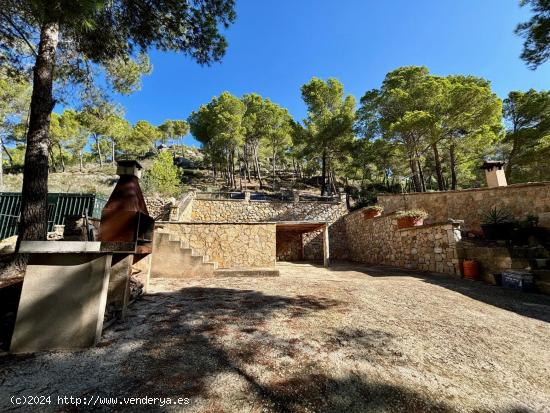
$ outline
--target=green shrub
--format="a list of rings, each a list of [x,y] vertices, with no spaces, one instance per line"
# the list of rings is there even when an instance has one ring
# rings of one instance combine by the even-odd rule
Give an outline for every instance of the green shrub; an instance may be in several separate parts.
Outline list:
[[[397,211],[396,213],[396,217],[399,218],[403,218],[407,217],[421,219],[427,218],[428,214],[426,211],[418,209],[414,209],[412,210],[407,210]]]
[[[154,160],[150,169],[145,172],[142,183],[145,192],[150,193],[155,193],[168,196],[175,196],[182,192],[180,184],[181,180],[181,174],[179,168],[174,164],[171,152],[165,151],[159,154],[158,158]]]
[[[374,211],[382,213],[384,209],[384,207],[379,205],[371,205],[364,208],[366,209],[364,210],[369,211]]]

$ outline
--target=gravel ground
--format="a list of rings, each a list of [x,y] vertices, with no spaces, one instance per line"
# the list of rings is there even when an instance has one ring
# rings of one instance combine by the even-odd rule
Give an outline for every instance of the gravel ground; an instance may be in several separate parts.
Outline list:
[[[9,400],[12,395],[37,395],[93,397],[188,397],[189,404],[182,406],[95,406],[99,411],[280,412],[433,412],[550,412],[550,297],[516,292],[469,281],[384,268],[336,264],[329,270],[306,264],[281,266],[281,278],[226,278],[153,281],[149,293],[131,307],[129,318],[109,328],[97,347],[75,352],[51,352],[17,357],[6,355],[0,357],[0,411],[14,409]],[[26,406],[20,411],[80,411],[88,408],[67,406]]]

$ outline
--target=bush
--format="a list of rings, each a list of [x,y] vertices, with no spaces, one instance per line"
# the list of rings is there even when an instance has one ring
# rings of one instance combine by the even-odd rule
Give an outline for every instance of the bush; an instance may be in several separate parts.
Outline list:
[[[384,211],[384,207],[379,205],[370,205],[365,208],[366,211],[374,211],[382,213]]]
[[[158,158],[154,160],[150,169],[144,173],[143,186],[145,192],[151,193],[155,193],[168,196],[175,196],[182,192],[180,184],[181,178],[181,174],[179,168],[174,163],[171,153],[167,151],[164,151],[159,154]]]
[[[411,210],[407,210],[397,211],[396,213],[396,217],[399,218],[403,218],[407,217],[419,219],[423,219],[427,217],[428,213],[426,211],[418,209],[415,209]]]

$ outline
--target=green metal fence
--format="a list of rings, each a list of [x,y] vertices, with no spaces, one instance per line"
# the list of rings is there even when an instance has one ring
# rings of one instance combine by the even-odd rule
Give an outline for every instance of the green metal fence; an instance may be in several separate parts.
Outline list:
[[[97,218],[101,218],[101,211],[105,205],[107,200],[94,194],[68,193],[50,193],[48,196],[48,231],[52,231],[54,225],[64,224],[64,218],[68,215],[78,215],[86,213],[90,217]],[[21,197],[21,193],[7,192],[0,192],[0,240],[17,234],[17,229],[20,215]]]

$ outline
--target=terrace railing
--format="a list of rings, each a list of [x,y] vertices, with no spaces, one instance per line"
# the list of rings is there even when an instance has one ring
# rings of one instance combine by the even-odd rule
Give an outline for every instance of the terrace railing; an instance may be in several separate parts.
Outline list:
[[[69,193],[50,193],[48,196],[48,231],[52,231],[54,225],[64,224],[65,217],[71,215],[87,214],[90,218],[101,218],[101,211],[105,205],[107,199],[93,194]],[[17,234],[21,204],[21,194],[13,192],[0,192],[0,239],[4,239]]]
[[[298,201],[313,202],[340,202],[341,198],[339,195],[327,196],[322,196],[311,194],[298,194],[291,191],[271,192],[249,191],[249,197],[247,197],[247,192],[197,192],[195,198],[201,200],[244,200],[248,199],[251,201],[273,201],[294,202]]]

